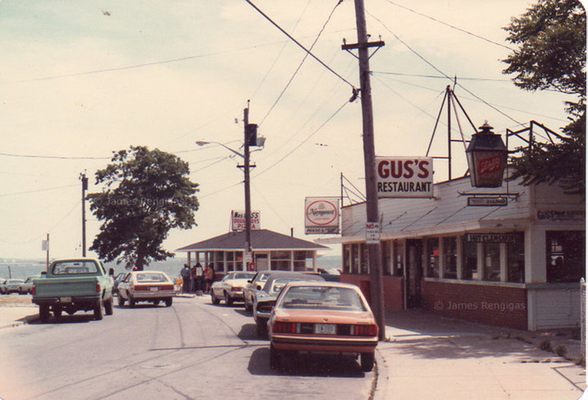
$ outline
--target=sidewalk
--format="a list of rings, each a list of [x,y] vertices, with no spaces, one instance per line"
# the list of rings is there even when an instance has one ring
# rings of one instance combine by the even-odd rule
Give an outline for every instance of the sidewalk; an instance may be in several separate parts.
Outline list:
[[[580,344],[568,337],[554,336],[558,333],[541,334],[504,328],[493,327],[442,317],[428,312],[412,311],[391,313],[386,316],[388,342],[379,343],[376,357],[378,362],[378,381],[374,399],[379,400],[393,399],[397,400],[412,399],[510,399],[577,400],[586,388],[585,379],[585,369],[553,353],[542,350],[536,346],[548,337],[557,337],[560,344],[566,343],[569,358],[579,354]]]
[[[38,307],[31,303],[31,296],[4,295],[0,297],[0,329],[19,326],[25,324],[38,318]]]

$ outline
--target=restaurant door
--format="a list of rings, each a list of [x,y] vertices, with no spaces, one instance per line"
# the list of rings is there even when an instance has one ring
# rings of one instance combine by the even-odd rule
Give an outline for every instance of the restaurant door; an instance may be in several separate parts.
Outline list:
[[[421,306],[421,289],[422,267],[422,251],[423,247],[422,240],[417,240],[411,239],[406,241],[406,257],[407,263],[406,278],[407,308],[416,308]]]
[[[269,254],[267,253],[257,253],[256,251],[255,256],[255,266],[257,271],[262,271],[269,270]]]

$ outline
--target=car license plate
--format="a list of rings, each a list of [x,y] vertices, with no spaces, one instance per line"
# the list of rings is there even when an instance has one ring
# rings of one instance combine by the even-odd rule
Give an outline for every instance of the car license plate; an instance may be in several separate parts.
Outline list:
[[[70,297],[60,297],[60,302],[63,303],[70,303],[72,300],[72,298]]]
[[[336,325],[334,324],[315,324],[315,334],[328,334],[332,335],[336,334]]]
[[[158,287],[152,287],[151,286],[150,291],[155,292],[159,291],[158,290]]]

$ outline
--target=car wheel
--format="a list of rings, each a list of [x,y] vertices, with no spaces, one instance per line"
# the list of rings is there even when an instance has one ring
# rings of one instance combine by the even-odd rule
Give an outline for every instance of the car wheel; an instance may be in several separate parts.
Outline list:
[[[118,298],[118,303],[119,307],[123,307],[125,303],[125,300],[119,293]]]
[[[54,306],[53,309],[53,314],[55,319],[58,320],[61,318],[63,309],[62,311],[62,309],[61,306]]]
[[[158,306],[160,304],[160,300],[158,299],[159,300],[154,300],[153,303],[154,306]]]
[[[129,302],[129,306],[131,307],[135,307],[136,302],[134,298],[131,296],[130,295],[128,300]]]
[[[267,322],[264,320],[257,320],[256,322],[256,326],[257,336],[260,337],[266,337],[267,335]]]
[[[245,297],[244,302],[245,310],[249,312],[253,311],[251,310],[253,309],[252,304],[247,302],[246,298]]]
[[[270,368],[272,369],[276,369],[280,368],[280,352],[273,347],[273,345],[270,345]]]
[[[166,307],[171,307],[171,306],[173,302],[173,298],[167,298],[166,297],[165,302]]]
[[[229,306],[233,304],[233,300],[227,292],[226,293],[225,291],[224,296],[225,305]]]
[[[113,300],[111,297],[109,300],[104,303],[105,310],[105,314],[108,315],[113,315]]]
[[[49,306],[47,305],[39,305],[39,316],[42,323],[44,323],[48,322],[49,318]]]
[[[215,296],[214,291],[211,291],[211,300],[213,304],[218,305],[220,302],[220,300]]]
[[[97,320],[102,320],[103,318],[103,305],[101,300],[100,300],[95,304],[94,308],[93,313],[94,311],[94,319]]]
[[[363,372],[369,372],[373,369],[375,358],[375,353],[361,353],[361,368]]]

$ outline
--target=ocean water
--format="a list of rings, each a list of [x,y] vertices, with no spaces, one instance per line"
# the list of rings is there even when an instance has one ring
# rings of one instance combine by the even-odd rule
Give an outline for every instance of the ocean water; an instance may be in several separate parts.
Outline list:
[[[27,277],[39,274],[46,269],[45,260],[20,260],[0,259],[0,277],[5,279],[10,278],[26,279]],[[175,257],[164,261],[151,263],[145,270],[156,270],[165,272],[172,278],[178,275],[184,264],[188,262],[186,258]],[[340,268],[342,264],[340,256],[330,256],[321,256],[317,258],[317,267],[328,268]],[[106,263],[106,268],[115,268],[115,276],[120,272],[125,272],[124,265],[116,265],[116,263]]]

